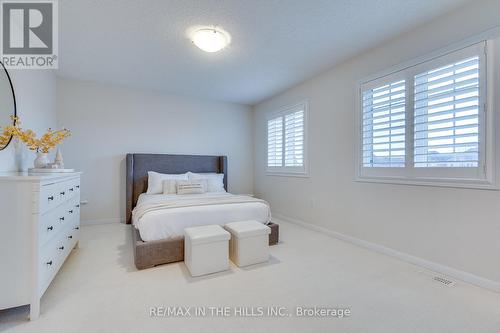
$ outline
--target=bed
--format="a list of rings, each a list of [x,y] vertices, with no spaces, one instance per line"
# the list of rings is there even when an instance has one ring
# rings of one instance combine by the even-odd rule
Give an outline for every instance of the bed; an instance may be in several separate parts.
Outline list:
[[[184,260],[184,242],[183,231],[185,227],[210,224],[222,224],[234,221],[249,219],[255,219],[268,224],[271,228],[271,234],[269,238],[269,245],[278,244],[279,232],[279,225],[270,222],[269,211],[266,203],[257,199],[252,199],[247,196],[237,196],[226,193],[211,193],[183,195],[151,195],[145,194],[148,184],[148,171],[155,171],[160,173],[181,174],[189,171],[199,173],[224,173],[223,184],[227,191],[227,158],[222,156],[175,155],[160,154],[126,154],[126,224],[132,224],[134,255],[135,266],[139,269],[143,269],[163,264]],[[166,209],[161,205],[167,205]],[[134,211],[135,206],[139,207]]]

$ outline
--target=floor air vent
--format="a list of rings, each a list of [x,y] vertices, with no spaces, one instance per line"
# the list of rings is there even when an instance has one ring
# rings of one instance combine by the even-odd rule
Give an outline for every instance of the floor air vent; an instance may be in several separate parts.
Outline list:
[[[453,281],[439,276],[435,276],[434,275],[433,280],[442,284],[446,286],[452,286],[456,283]]]

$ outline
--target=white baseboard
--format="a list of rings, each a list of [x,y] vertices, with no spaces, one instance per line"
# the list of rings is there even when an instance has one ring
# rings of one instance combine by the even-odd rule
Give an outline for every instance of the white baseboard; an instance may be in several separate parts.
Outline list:
[[[97,225],[115,223],[122,223],[123,221],[123,219],[119,218],[108,218],[106,219],[87,220],[82,220],[81,223],[81,225]]]
[[[474,285],[498,292],[500,292],[500,282],[493,281],[467,272],[463,271],[444,265],[424,259],[377,244],[350,236],[296,219],[277,213],[273,213],[273,218],[298,225],[308,229],[327,234],[335,238],[367,249],[373,251],[384,254],[427,269]]]

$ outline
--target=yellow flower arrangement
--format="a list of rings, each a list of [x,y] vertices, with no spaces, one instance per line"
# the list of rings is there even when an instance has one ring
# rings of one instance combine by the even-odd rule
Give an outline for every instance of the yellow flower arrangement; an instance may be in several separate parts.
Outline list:
[[[70,131],[66,129],[58,130],[55,131],[49,128],[40,138],[36,138],[36,133],[30,129],[24,130],[19,127],[20,121],[18,117],[11,116],[14,124],[4,127],[3,132],[0,136],[0,145],[6,145],[9,141],[11,137],[17,137],[21,141],[25,143],[29,149],[38,152],[48,153],[52,149],[59,145],[63,140],[71,135]]]

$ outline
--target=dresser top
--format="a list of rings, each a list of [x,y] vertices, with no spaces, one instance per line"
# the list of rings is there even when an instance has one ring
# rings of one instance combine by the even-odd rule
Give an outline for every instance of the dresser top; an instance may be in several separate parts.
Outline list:
[[[73,178],[81,175],[81,172],[61,173],[39,173],[17,172],[0,172],[0,181],[29,181],[36,182],[47,181],[66,178]]]

